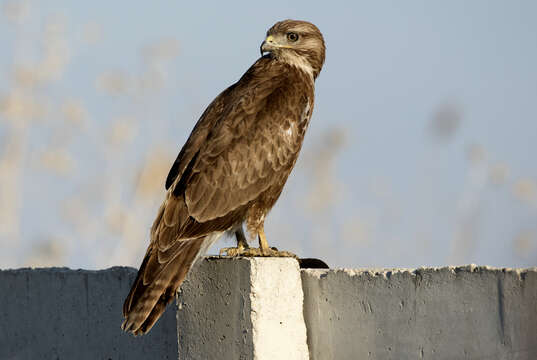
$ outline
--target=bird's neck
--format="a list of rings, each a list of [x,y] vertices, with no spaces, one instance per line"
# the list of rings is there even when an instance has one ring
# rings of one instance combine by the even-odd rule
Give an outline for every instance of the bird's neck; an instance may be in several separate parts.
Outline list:
[[[315,78],[314,74],[314,70],[310,63],[302,56],[297,55],[293,54],[293,55],[284,54],[280,53],[277,57],[277,60],[285,63],[289,65],[306,74],[309,79],[311,79],[312,83],[314,82]]]

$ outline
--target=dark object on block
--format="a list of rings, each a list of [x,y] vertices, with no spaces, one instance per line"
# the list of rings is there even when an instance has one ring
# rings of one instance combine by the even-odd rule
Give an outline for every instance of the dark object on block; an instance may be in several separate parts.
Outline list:
[[[319,259],[313,258],[301,258],[303,259],[298,259],[299,263],[301,269],[329,269],[329,266],[323,261]]]

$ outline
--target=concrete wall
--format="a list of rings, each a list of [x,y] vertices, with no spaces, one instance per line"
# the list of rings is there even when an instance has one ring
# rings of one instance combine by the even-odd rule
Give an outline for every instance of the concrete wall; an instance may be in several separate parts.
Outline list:
[[[136,274],[135,268],[115,267],[99,271],[73,270],[63,268],[5,270],[0,272],[0,360],[39,359],[161,359],[177,359],[177,344],[175,311],[177,306],[170,306],[158,323],[147,337],[133,337],[122,332],[120,328],[122,320],[122,303]]]
[[[304,311],[308,332],[310,359],[537,359],[537,270],[507,270],[468,266],[467,267],[433,268],[413,270],[303,270],[302,275],[305,302]]]
[[[179,308],[178,313],[179,359],[229,359],[236,360],[240,359],[303,360],[308,359],[306,328],[303,315],[303,296],[300,273],[297,261],[289,258],[209,258],[193,271],[183,285],[178,298]]]
[[[135,337],[120,332],[121,306],[137,271],[131,268],[115,268],[99,271],[57,269],[25,269],[0,271],[0,359],[235,359],[428,359],[537,359],[537,270],[508,270],[477,267],[405,270],[300,270],[292,259],[225,259],[205,259],[194,271],[184,285],[178,299],[179,306],[170,306],[162,318],[147,336]]]

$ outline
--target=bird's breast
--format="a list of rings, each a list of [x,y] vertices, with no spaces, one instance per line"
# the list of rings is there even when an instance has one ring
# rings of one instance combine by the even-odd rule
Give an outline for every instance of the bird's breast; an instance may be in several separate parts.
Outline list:
[[[302,141],[308,126],[311,115],[311,108],[310,101],[307,101],[305,105],[298,118],[289,118],[284,122],[280,128],[280,137],[286,142],[290,144],[295,144]]]

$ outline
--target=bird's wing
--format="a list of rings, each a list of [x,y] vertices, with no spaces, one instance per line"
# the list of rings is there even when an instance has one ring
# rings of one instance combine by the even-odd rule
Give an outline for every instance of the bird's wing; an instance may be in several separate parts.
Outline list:
[[[280,168],[278,163],[271,164],[277,155],[284,163],[285,147],[278,148],[267,126],[271,124],[270,116],[276,116],[276,110],[268,107],[281,105],[274,98],[284,98],[284,96],[273,96],[285,77],[284,68],[262,57],[247,71],[239,81],[220,94],[208,107],[197,123],[179,154],[168,175],[166,185],[168,192],[165,200],[159,210],[151,231],[151,241],[159,251],[160,262],[172,257],[174,245],[178,242],[205,236],[215,231],[224,231],[241,220],[241,208],[267,186],[269,182],[268,176]]]
[[[284,84],[289,75],[277,64],[262,58],[252,66],[240,80],[217,97],[201,117],[181,151],[170,171],[166,184],[168,191],[166,199],[160,208],[151,230],[151,242],[134,284],[124,304],[124,329],[138,334],[147,332],[162,313],[196,258],[216,237],[231,226],[243,220],[243,209],[260,194],[274,184],[283,184],[282,177],[287,176],[296,159],[302,139],[286,136],[293,122],[298,120],[308,100],[301,90]]]
[[[229,97],[223,101],[227,104],[207,139],[199,151],[187,174],[183,174],[183,178],[175,184],[174,193],[178,196],[183,195],[190,216],[200,223],[204,223],[223,217],[244,206],[281,179],[283,173],[287,176],[288,172],[281,169],[293,167],[302,140],[292,136],[285,136],[285,130],[291,129],[292,123],[298,121],[308,100],[299,92],[289,93],[287,88],[288,74],[274,62],[266,63],[262,63],[259,67],[245,74]]]
[[[234,90],[235,84],[228,88],[216,97],[207,108],[201,116],[191,133],[188,139],[182,148],[168,174],[165,185],[167,191],[176,179],[180,179],[186,168],[206,140],[209,133],[212,128],[221,115],[224,110],[225,105],[230,93]]]

